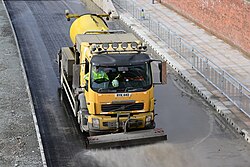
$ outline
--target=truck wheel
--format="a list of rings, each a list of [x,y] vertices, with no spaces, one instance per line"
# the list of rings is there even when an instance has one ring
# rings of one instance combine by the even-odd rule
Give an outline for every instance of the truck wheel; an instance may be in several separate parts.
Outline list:
[[[80,125],[81,121],[81,113],[80,109],[77,113],[77,121]]]
[[[80,119],[80,124],[79,122],[81,132],[84,132],[83,123],[83,119],[81,114]]]
[[[73,112],[75,117],[79,116],[78,115],[79,107],[79,99],[78,101],[77,97],[75,97],[75,102],[74,111]]]
[[[85,126],[87,125],[87,119],[83,116],[82,112],[84,111],[79,110],[77,113],[77,117],[81,132],[85,132],[84,128],[82,127]]]

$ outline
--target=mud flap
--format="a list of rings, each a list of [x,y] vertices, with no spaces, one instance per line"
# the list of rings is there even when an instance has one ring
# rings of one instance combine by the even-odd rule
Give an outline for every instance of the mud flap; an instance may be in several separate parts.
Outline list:
[[[167,140],[167,136],[161,128],[157,128],[155,129],[143,130],[130,132],[109,134],[105,135],[91,136],[87,138],[88,140],[87,147],[88,149],[101,148],[115,148],[133,146],[148,144],[151,144],[162,141]]]

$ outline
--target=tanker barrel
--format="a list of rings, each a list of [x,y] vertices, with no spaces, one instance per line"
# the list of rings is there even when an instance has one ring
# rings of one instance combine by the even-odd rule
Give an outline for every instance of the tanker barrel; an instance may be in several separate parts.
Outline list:
[[[108,17],[108,15],[103,16],[105,15],[87,14],[81,15],[81,16],[67,13],[67,15],[65,11],[66,17],[68,19],[72,18],[76,18],[76,19],[72,24],[70,28],[70,36],[71,40],[75,45],[75,41],[76,35],[80,34],[84,34],[88,32],[94,32],[91,34],[99,34],[107,32],[109,29],[106,23],[102,17]]]

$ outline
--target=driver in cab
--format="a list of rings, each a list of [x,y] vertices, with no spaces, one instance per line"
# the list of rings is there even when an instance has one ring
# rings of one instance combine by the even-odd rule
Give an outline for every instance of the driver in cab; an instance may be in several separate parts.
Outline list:
[[[92,66],[91,79],[91,84],[93,88],[106,88],[108,85],[109,78],[107,74],[102,67],[96,66]],[[89,78],[89,73],[87,73],[84,77],[84,78],[87,82]]]

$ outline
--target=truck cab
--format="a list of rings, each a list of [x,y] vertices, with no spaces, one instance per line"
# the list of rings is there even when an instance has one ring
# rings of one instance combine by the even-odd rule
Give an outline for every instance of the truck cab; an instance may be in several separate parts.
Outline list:
[[[153,85],[150,59],[148,55],[143,53],[129,53],[123,54],[117,53],[115,54],[107,54],[95,56],[91,59],[90,66],[90,74],[84,85],[85,89],[84,92],[87,103],[88,101],[87,108],[89,113],[88,120],[88,128],[92,131],[107,131],[111,132],[120,130],[120,126],[124,126],[125,122],[129,119],[126,126],[130,129],[143,128],[154,128],[154,104]],[[99,79],[95,80],[93,76],[93,69],[101,70],[108,76],[103,79]],[[118,121],[120,125],[116,125]]]

